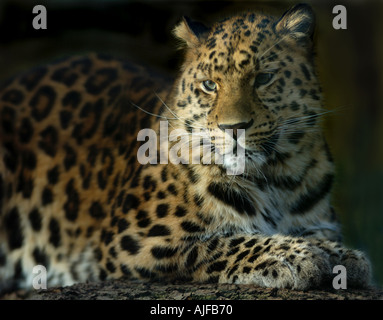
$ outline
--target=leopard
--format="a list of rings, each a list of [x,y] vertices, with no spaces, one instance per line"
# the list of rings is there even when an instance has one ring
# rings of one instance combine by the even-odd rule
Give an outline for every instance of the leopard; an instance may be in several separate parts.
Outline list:
[[[371,265],[365,253],[342,245],[341,227],[331,199],[335,170],[334,161],[320,121],[325,112],[321,86],[316,70],[314,48],[315,14],[308,4],[297,4],[280,16],[248,11],[225,19],[208,26],[184,16],[173,30],[184,58],[175,77],[165,76],[146,67],[103,53],[69,56],[25,71],[3,82],[0,91],[0,285],[2,289],[31,289],[35,266],[44,266],[48,287],[67,286],[82,282],[128,279],[140,281],[178,281],[219,284],[250,284],[263,287],[305,290],[332,286],[335,265],[345,266],[348,287],[368,287],[371,283]],[[209,150],[213,159],[210,163],[189,161],[192,156],[180,154],[191,149],[191,143],[200,161]],[[161,125],[171,131],[180,130],[184,133],[173,140],[160,134]],[[178,145],[183,147],[172,153],[179,162],[160,157]],[[139,140],[140,133],[153,132],[154,136],[148,148],[150,134]],[[245,164],[242,172],[235,171],[241,161]],[[147,161],[138,161],[138,154],[142,154]]]

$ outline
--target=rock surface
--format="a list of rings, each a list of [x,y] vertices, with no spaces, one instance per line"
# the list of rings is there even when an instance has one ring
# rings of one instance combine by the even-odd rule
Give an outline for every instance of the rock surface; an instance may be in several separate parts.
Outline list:
[[[255,299],[262,300],[383,300],[383,290],[375,288],[366,289],[326,290],[294,291],[296,290],[282,289],[261,288],[254,285],[241,285],[227,284],[223,285],[207,284],[189,284],[147,283],[135,281],[118,280],[95,283],[88,283],[76,284],[72,286],[52,288],[45,290],[40,290],[29,292],[19,291],[3,296],[2,299],[52,300],[150,300],[154,299],[163,300],[251,300]]]

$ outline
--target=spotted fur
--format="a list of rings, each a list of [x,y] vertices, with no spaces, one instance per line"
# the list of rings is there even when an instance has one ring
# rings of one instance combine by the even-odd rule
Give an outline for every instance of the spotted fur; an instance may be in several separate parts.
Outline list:
[[[185,58],[177,79],[172,82],[131,64],[105,55],[66,58],[29,71],[6,82],[0,90],[0,239],[0,282],[3,289],[11,286],[31,288],[34,266],[41,263],[48,269],[48,286],[125,277],[144,279],[182,279],[195,282],[252,283],[262,286],[306,289],[329,283],[333,265],[343,264],[348,271],[348,285],[366,286],[370,276],[369,262],[362,253],[341,247],[339,229],[330,201],[330,193],[334,178],[333,161],[319,125],[319,117],[323,113],[321,91],[313,65],[312,53],[313,13],[307,5],[297,5],[280,18],[249,12],[218,22],[210,28],[186,18],[174,30],[185,52]],[[140,164],[137,160],[137,151],[141,144],[137,139],[139,129],[151,128],[157,132],[163,119],[169,119],[169,129],[183,129],[190,133],[197,128],[207,129],[211,150],[234,142],[223,129],[234,129],[234,141],[238,129],[246,129],[246,169],[242,175],[228,175],[227,170],[236,165],[230,157],[221,164]],[[209,80],[210,92],[204,85]]]

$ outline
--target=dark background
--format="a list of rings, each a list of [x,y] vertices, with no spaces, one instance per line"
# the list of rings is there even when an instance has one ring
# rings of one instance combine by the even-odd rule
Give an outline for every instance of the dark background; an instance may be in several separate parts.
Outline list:
[[[372,261],[375,282],[383,286],[383,183],[383,1],[351,1],[307,0],[313,7],[317,17],[316,47],[318,72],[323,86],[326,110],[332,111],[325,118],[323,123],[337,166],[337,179],[333,196],[335,206],[342,222],[345,244],[366,252]],[[180,60],[171,31],[183,15],[208,23],[244,10],[260,10],[280,15],[297,1],[174,1],[80,0],[0,0],[0,80],[31,67],[65,55],[84,53],[92,51],[109,53],[155,67],[171,75],[175,73]],[[47,30],[34,30],[32,26],[32,8],[39,4],[44,5],[48,11]],[[332,8],[339,3],[347,8],[347,30],[335,30],[332,26]]]

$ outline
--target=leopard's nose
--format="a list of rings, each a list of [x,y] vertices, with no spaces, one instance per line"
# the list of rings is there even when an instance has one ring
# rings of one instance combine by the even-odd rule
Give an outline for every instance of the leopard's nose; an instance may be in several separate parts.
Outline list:
[[[247,122],[243,122],[232,124],[218,124],[218,127],[223,131],[225,131],[227,129],[232,129],[233,131],[233,137],[236,141],[238,136],[237,131],[238,129],[242,129],[245,130],[249,128],[253,125],[254,121],[252,118],[251,120]]]

